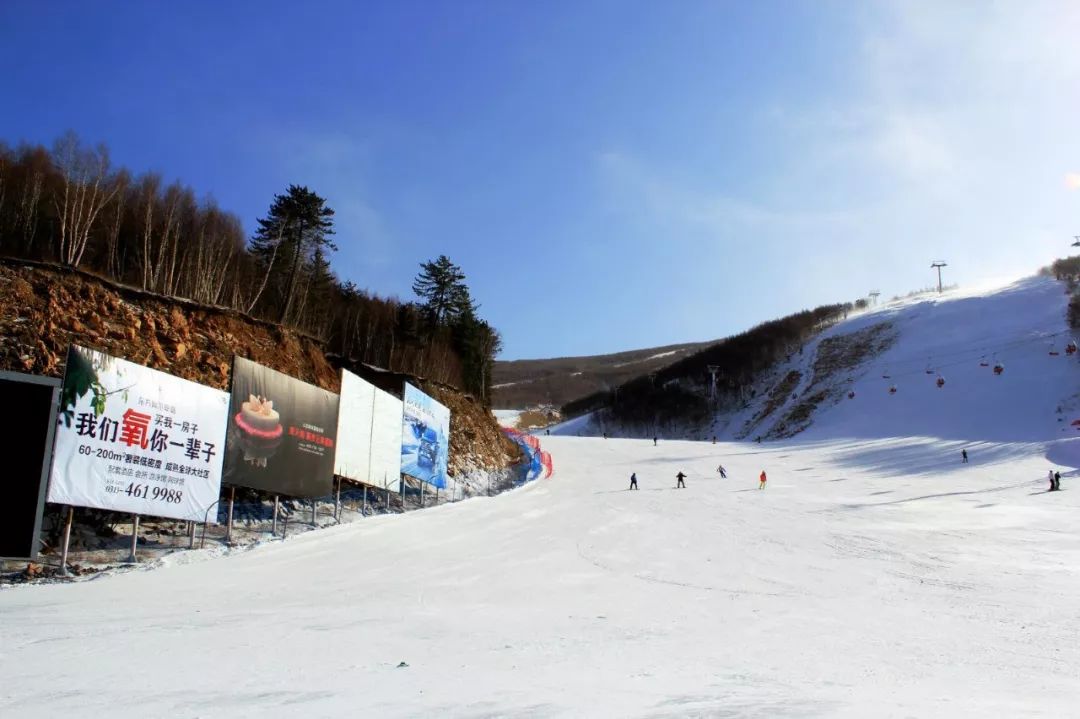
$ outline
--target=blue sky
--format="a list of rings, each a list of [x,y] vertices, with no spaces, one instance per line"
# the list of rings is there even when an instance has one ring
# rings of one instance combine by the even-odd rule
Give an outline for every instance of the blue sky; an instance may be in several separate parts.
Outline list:
[[[1080,224],[1080,6],[1075,3],[799,2],[289,2],[5,2],[0,9],[0,140],[49,143],[67,128],[110,147],[116,162],[181,180],[241,216],[248,231],[288,183],[307,184],[337,210],[338,274],[374,291],[407,299],[419,263],[443,253],[462,266],[484,316],[503,333],[506,359],[598,353],[726,336],[768,319],[823,303],[856,299],[874,288],[889,296],[932,284],[931,260],[947,260],[946,280],[968,284],[1022,274],[1067,253]]]

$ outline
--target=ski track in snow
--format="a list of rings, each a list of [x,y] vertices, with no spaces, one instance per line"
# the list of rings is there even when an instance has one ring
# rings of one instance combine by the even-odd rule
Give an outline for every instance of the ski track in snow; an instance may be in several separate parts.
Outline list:
[[[558,474],[504,494],[397,515],[378,516],[233,552],[183,552],[161,559],[151,571],[114,572],[91,581],[10,587],[0,593],[0,716],[221,717],[369,716],[526,717],[1073,717],[1080,694],[1080,529],[1079,445],[1053,408],[1075,392],[1080,365],[1023,346],[1007,362],[1006,376],[994,378],[974,365],[952,368],[942,391],[917,372],[891,397],[872,366],[855,378],[857,398],[820,411],[809,431],[785,442],[740,443],[544,437]],[[901,331],[890,358],[951,351],[1062,321],[1060,285],[1031,279],[985,296],[907,302],[853,319],[829,332],[851,331],[891,315]],[[1050,463],[1065,468],[1061,493],[1044,493]],[[568,434],[584,430],[588,417],[563,426]],[[687,489],[674,489],[678,471],[687,473]],[[631,471],[638,474],[640,491],[627,490]],[[768,470],[768,487],[756,489],[760,470]],[[971,464],[960,464],[960,448],[968,448]]]

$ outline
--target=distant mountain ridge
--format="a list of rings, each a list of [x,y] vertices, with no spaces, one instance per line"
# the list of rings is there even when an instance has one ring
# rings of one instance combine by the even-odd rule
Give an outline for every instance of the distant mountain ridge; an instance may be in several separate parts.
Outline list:
[[[662,368],[716,342],[714,341],[678,344],[602,355],[507,361],[495,362],[492,385],[493,407],[501,409],[518,409],[543,405],[561,406],[569,402]]]

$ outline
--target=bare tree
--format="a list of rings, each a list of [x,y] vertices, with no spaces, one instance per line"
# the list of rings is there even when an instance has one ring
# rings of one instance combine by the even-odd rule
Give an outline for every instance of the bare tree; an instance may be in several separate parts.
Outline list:
[[[90,233],[103,206],[109,202],[119,189],[119,185],[109,180],[109,156],[104,144],[92,149],[84,149],[75,133],[69,131],[54,144],[53,157],[60,174],[60,188],[53,198],[53,205],[59,220],[58,250],[61,262],[70,266],[78,266],[81,262],[90,238]]]

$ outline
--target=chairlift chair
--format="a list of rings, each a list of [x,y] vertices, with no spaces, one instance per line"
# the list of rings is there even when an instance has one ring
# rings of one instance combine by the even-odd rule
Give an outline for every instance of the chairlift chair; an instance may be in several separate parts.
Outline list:
[[[939,388],[943,388],[945,384],[945,379],[941,376],[939,375],[936,380],[936,386]]]
[[[1004,371],[1004,367],[1000,362],[994,365],[993,371],[994,375],[998,376],[1002,375]]]
[[[896,385],[891,385],[888,391],[890,395],[895,395],[898,391]]]

